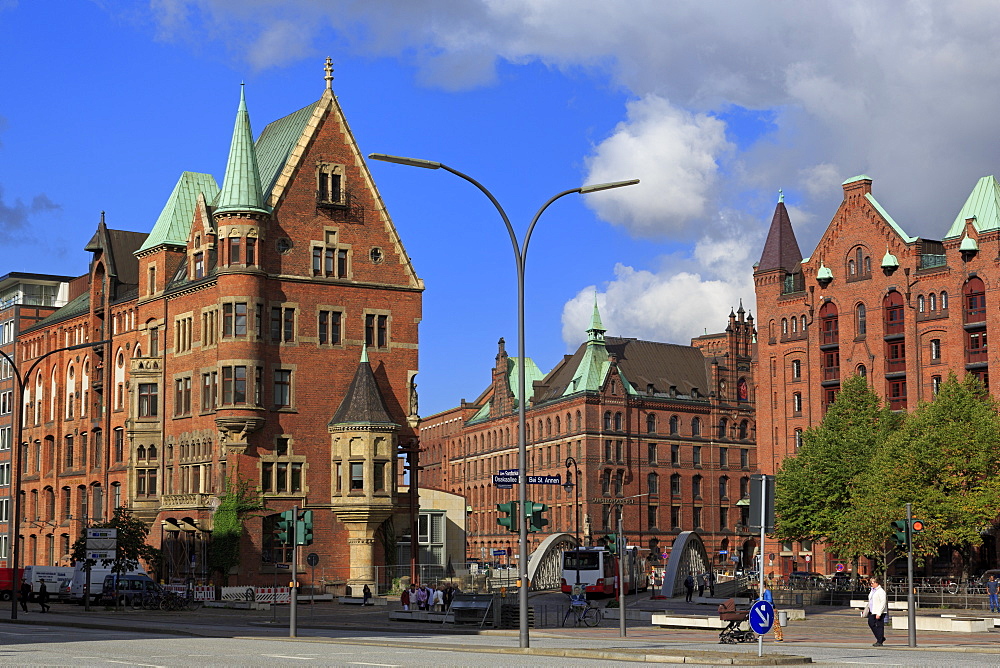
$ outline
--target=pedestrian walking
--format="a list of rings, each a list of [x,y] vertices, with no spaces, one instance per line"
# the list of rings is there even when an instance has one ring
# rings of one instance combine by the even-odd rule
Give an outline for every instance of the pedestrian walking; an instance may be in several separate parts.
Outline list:
[[[871,589],[867,603],[861,614],[867,617],[868,624],[876,640],[873,646],[878,647],[883,646],[885,638],[884,631],[885,618],[888,610],[887,595],[881,585],[881,580],[876,576],[872,576],[869,581]]]
[[[765,587],[761,599],[772,604],[772,608],[774,616],[774,622],[772,628],[776,642],[783,642],[783,632],[780,624],[776,607],[775,607],[772,593],[769,588]]]
[[[706,584],[705,577],[705,573],[699,573],[697,577],[698,591],[698,596],[703,597],[704,592]]]
[[[694,580],[693,576],[690,572],[685,579],[684,584],[686,591],[686,602],[692,602],[693,593],[694,587]]]
[[[368,584],[365,584],[363,590],[363,606],[371,605],[370,600],[371,602],[372,596],[372,592]]]
[[[28,608],[27,606],[31,593],[31,585],[25,578],[21,584],[19,594],[19,601],[22,611],[28,612]]]
[[[715,596],[715,583],[716,579],[713,571],[709,570],[706,574],[706,579],[708,587],[710,592],[710,596],[714,598]]]
[[[995,578],[995,576],[991,575],[986,586],[988,592],[990,612],[1000,612],[1000,598],[998,598],[998,594],[1000,594],[1000,583]]]
[[[46,585],[44,581],[40,583],[39,590],[37,596],[37,600],[43,613],[48,612],[50,607],[47,602],[48,600],[48,593]]]

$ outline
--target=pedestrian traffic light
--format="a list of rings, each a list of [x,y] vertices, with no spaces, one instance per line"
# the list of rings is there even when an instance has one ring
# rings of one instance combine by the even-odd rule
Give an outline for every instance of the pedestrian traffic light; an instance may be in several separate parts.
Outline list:
[[[301,513],[299,518],[296,523],[296,545],[311,545],[313,542],[313,510],[306,510]]]
[[[549,520],[542,515],[550,508],[542,503],[538,503],[531,501],[527,501],[525,509],[525,517],[528,524],[528,531],[533,532],[540,531],[549,524]]]
[[[898,520],[892,522],[891,527],[893,532],[891,536],[892,541],[899,547],[902,548],[906,546],[908,542],[908,529],[906,520]]]
[[[278,515],[276,537],[279,542],[287,545],[291,543],[294,536],[295,518],[295,513],[291,510],[286,510]]]
[[[924,530],[924,521],[917,519],[912,519],[910,525],[911,533],[911,537],[915,538],[915,534],[916,534]]]
[[[613,554],[617,554],[618,550],[618,538],[617,534],[611,533],[606,535],[601,539],[604,544],[605,548]]]
[[[506,503],[496,505],[498,511],[507,515],[497,519],[497,523],[501,526],[507,527],[509,532],[519,533],[520,527],[519,523],[518,504],[517,500]]]

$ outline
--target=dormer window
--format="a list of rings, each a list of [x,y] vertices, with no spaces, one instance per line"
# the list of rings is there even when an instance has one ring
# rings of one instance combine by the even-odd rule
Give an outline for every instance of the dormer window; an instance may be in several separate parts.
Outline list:
[[[317,203],[324,204],[345,205],[344,176],[344,165],[320,163],[317,169]]]
[[[194,265],[194,278],[199,279],[204,278],[205,274],[204,263],[204,253],[198,252],[193,255]]]

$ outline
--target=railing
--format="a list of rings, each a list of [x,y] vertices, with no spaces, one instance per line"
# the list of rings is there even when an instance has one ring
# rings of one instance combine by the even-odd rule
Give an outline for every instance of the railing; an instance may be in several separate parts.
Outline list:
[[[805,285],[804,276],[800,273],[796,274],[787,274],[783,282],[782,289],[782,294],[788,294],[805,291]]]
[[[894,359],[886,359],[885,365],[886,365],[886,373],[893,373],[904,372],[906,369],[906,358],[896,358]]]
[[[968,324],[982,323],[986,321],[986,311],[985,307],[980,308],[976,307],[977,308],[966,309],[964,313],[965,323]]]
[[[966,348],[967,359],[967,363],[971,364],[974,363],[979,363],[988,361],[988,349],[984,347],[978,348]]]
[[[832,366],[830,367],[823,367],[822,379],[823,381],[838,380],[840,379],[840,366]]]
[[[889,397],[889,406],[891,410],[905,410],[907,407],[907,401],[905,396],[903,397],[893,398]]]
[[[821,345],[830,345],[839,343],[839,331],[836,329],[832,330],[826,331],[828,330],[821,331],[821,339],[820,341]]]
[[[947,256],[943,254],[925,254],[918,256],[918,269],[926,269],[945,266],[947,265]]]

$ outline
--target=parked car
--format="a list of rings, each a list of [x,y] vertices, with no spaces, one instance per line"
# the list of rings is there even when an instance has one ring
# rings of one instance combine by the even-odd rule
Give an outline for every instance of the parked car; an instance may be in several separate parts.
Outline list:
[[[162,588],[147,575],[141,574],[128,574],[117,576],[113,574],[105,576],[102,589],[101,600],[105,602],[114,602],[116,590],[119,601],[126,605],[133,604],[135,598],[141,599],[147,594],[160,592]]]
[[[61,602],[68,602],[71,596],[73,577],[61,579],[55,593],[56,598]]]

